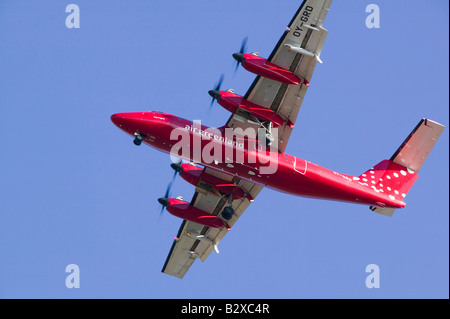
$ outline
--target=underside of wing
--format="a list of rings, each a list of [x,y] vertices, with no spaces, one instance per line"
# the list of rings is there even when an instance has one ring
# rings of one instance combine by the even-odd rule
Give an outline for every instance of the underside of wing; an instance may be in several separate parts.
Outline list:
[[[204,262],[212,251],[218,252],[218,245],[228,231],[225,227],[219,228],[207,227],[194,222],[184,220],[173,243],[170,251],[163,268],[162,272],[182,279],[186,273],[197,258]],[[243,197],[232,201],[231,203],[234,213],[228,221],[227,219],[227,224],[232,227],[252,201],[248,198],[254,199],[258,194],[262,188],[261,186],[245,181],[233,177],[224,173],[207,168],[203,172],[239,186],[250,197]],[[195,193],[191,201],[192,206],[215,216],[219,216],[227,205],[229,204],[227,198],[219,193],[212,191],[206,182],[200,181],[196,188]]]
[[[306,80],[303,84],[295,85],[283,83],[258,75],[243,98],[261,107],[272,110],[283,119],[285,124],[278,127],[274,145],[280,152],[284,152],[308,87],[317,62],[322,63],[320,56],[328,31],[322,26],[331,4],[331,0],[305,0],[293,18],[278,42],[268,60],[280,67],[293,73],[302,79]],[[259,128],[260,124],[256,123],[248,113],[237,110],[228,121],[227,126],[233,128],[239,127],[244,130],[249,127]]]

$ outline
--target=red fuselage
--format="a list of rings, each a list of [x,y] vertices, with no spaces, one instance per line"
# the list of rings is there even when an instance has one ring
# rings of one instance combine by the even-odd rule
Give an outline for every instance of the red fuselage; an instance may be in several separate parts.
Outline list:
[[[152,112],[137,112],[135,113],[120,113],[112,115],[111,119],[115,125],[131,135],[138,133],[143,137],[143,142],[159,150],[228,174],[273,189],[293,195],[342,201],[375,206],[395,208],[403,208],[406,204],[400,200],[391,198],[385,194],[376,192],[371,188],[360,183],[356,177],[339,173],[285,153],[267,150],[261,151],[261,145],[253,139],[247,139],[241,136],[232,136],[227,138],[223,128],[213,129],[166,113]]]

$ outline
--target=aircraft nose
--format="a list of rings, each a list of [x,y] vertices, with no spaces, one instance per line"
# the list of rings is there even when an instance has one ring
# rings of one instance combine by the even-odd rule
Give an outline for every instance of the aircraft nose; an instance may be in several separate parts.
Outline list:
[[[135,112],[131,113],[118,113],[114,114],[111,116],[111,120],[114,124],[120,128],[124,129],[128,129],[136,126],[140,126],[143,124],[148,122],[148,118],[146,117],[145,113]]]
[[[118,113],[111,115],[111,121],[119,128],[129,134],[135,136],[135,133],[138,132],[143,136],[155,134],[159,130],[165,127],[167,120],[164,116],[154,112],[129,112],[125,113]]]
[[[126,117],[122,115],[124,114],[122,113],[116,113],[111,116],[111,121],[117,126],[122,126],[124,121]]]

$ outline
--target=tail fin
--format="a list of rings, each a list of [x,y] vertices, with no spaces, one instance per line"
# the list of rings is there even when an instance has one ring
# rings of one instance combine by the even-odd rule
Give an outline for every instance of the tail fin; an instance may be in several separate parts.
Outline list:
[[[417,174],[443,131],[445,126],[431,120],[426,119],[422,119],[399,148],[389,160],[384,160],[360,176],[359,178],[377,191],[388,195],[390,199],[402,200],[406,195],[418,177]],[[375,212],[388,216],[392,216],[394,212],[394,208],[387,208],[372,206],[369,208]]]

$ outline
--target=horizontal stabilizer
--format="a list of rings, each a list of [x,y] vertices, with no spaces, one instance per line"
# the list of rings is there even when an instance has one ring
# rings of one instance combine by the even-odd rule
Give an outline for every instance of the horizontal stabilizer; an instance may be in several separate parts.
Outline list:
[[[371,210],[379,214],[384,215],[390,217],[392,217],[395,210],[394,208],[383,208],[375,206],[370,206],[370,210]]]

